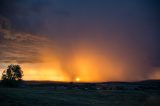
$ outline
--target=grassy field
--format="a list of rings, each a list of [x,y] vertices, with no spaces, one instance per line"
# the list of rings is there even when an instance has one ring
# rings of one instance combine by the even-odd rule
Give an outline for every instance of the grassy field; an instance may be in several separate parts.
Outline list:
[[[146,91],[131,90],[123,91],[117,90],[113,91],[103,90],[56,90],[48,88],[8,88],[0,87],[0,106],[160,106],[160,91],[150,91],[152,90]]]

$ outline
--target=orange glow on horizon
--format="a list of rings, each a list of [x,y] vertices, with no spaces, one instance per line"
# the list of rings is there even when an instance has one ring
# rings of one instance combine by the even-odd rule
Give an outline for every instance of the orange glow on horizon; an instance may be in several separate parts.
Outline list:
[[[48,50],[45,50],[41,51],[41,55],[40,60],[43,62],[37,63],[31,63],[21,64],[21,66],[24,72],[24,76],[23,79],[25,80],[54,81],[73,82],[95,82],[114,81],[131,81],[135,79],[138,80],[143,80],[143,77],[138,76],[138,73],[134,78],[129,76],[130,74],[128,70],[131,64],[127,63],[123,64],[123,62],[118,62],[109,56],[106,58],[93,52],[89,52],[86,50],[82,49],[81,51],[77,51],[77,52],[70,56],[67,56],[70,58],[65,59],[64,57],[60,57],[60,55]],[[160,80],[160,73],[157,71],[152,78],[155,77]]]
[[[112,65],[115,65],[116,67],[116,63],[114,64],[110,64],[113,62],[109,57],[107,61],[102,57],[95,54],[93,52],[88,55],[86,51],[84,50],[80,50],[82,51],[78,51],[78,53],[75,53],[76,55],[71,56],[69,61],[61,59],[58,58],[57,54],[55,54],[52,52],[51,51],[46,53],[42,51],[41,60],[44,62],[40,63],[28,64],[23,64],[22,67],[24,71],[24,80],[40,80],[55,81],[74,82],[95,82],[110,81],[123,79],[124,73],[120,70],[123,70],[123,67],[117,66],[118,68],[117,68]],[[118,71],[118,73],[114,73],[113,71]]]
[[[76,80],[76,82],[79,82],[80,80],[81,79],[77,77]]]

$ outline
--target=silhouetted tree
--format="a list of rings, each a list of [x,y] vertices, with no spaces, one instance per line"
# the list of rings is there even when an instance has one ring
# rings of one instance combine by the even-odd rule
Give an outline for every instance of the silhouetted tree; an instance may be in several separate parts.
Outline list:
[[[8,66],[7,70],[4,70],[2,74],[2,79],[1,77],[2,81],[2,84],[10,86],[15,86],[20,85],[18,84],[22,81],[23,73],[23,72],[20,66],[18,65],[14,65],[12,64]]]

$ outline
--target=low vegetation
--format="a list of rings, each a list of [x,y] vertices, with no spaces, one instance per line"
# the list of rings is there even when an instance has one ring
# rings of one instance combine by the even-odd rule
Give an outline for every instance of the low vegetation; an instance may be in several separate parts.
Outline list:
[[[72,83],[52,82],[46,82],[38,81],[40,82],[32,81],[24,81],[23,83],[19,83],[22,82],[23,71],[22,71],[20,66],[18,65],[9,65],[7,69],[7,70],[2,73],[2,80],[0,86],[0,106],[160,106],[160,81],[158,80],[153,80],[137,82],[117,82],[95,83]]]
[[[0,88],[0,97],[1,103],[0,101],[0,106],[160,106],[160,91],[151,91],[153,90],[147,91],[127,90],[125,91],[117,90],[113,91],[103,90],[55,90],[50,88],[44,87],[46,88],[41,87],[43,88]]]

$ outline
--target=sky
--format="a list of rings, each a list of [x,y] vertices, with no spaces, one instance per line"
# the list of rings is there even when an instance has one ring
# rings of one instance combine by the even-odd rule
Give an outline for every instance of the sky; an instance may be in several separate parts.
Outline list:
[[[159,29],[160,25],[160,12],[159,14],[160,6],[160,2],[157,0],[0,0],[0,20],[6,23],[5,28],[0,28],[0,60],[1,72],[9,64],[20,64],[24,72],[24,80],[43,80],[66,81],[77,81],[91,82],[114,81],[133,81],[151,79],[160,79],[160,33]]]

